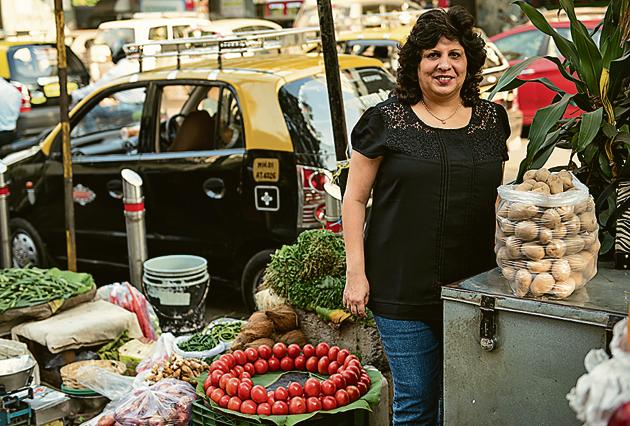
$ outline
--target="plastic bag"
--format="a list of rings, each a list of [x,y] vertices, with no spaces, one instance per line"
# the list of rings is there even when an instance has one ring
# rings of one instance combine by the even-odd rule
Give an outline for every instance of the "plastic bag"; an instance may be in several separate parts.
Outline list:
[[[204,359],[213,357],[228,350],[233,340],[225,341],[219,341],[218,345],[211,349],[204,351],[187,351],[181,350],[178,346],[178,344],[186,341],[191,338],[191,335],[177,337],[173,348],[173,352],[183,358],[191,358]],[[228,318],[219,318],[209,323],[200,333],[209,334],[212,329],[218,324],[233,323],[245,323],[241,320]]]
[[[119,401],[99,417],[83,424],[83,426],[124,426],[128,425],[141,426],[167,425],[180,426],[187,426],[191,418],[192,403],[196,398],[195,390],[192,385],[175,379],[165,379],[151,386],[145,386],[134,389],[130,394]]]
[[[140,328],[145,338],[156,341],[160,333],[158,318],[153,309],[143,294],[127,282],[110,284],[102,287],[97,291],[97,298],[108,301],[136,314]]]
[[[535,174],[536,179],[530,179],[519,185],[503,185],[498,188],[499,200],[497,208],[497,227],[495,237],[495,250],[497,263],[515,295],[522,297],[529,295],[536,297],[546,295],[560,299],[568,297],[577,289],[584,287],[597,273],[597,258],[600,247],[594,201],[585,186],[571,174],[565,171],[555,174],[541,169],[537,171],[529,171],[531,177]],[[570,186],[565,180],[563,192],[548,194],[549,189],[561,176],[570,180]],[[546,189],[540,186],[542,192],[532,192],[535,184],[546,185]],[[544,177],[550,184],[539,181]]]
[[[613,337],[610,346],[612,358],[608,359],[601,349],[592,350],[586,355],[585,363],[589,371],[578,379],[576,386],[572,388],[567,397],[570,406],[576,413],[578,419],[589,425],[598,426],[606,426],[610,418],[618,407],[625,402],[630,401],[630,354],[627,350],[626,344],[627,338],[627,318],[616,324],[613,330]]]
[[[83,366],[77,372],[75,378],[77,382],[85,387],[94,391],[106,397],[111,400],[115,400],[121,398],[130,392],[133,386],[134,378],[117,374],[102,368],[95,366]]]
[[[31,384],[36,385],[40,384],[39,366],[36,360],[28,349],[27,344],[17,341],[4,339],[0,338],[0,364],[4,360],[10,360],[11,358],[18,357],[26,363],[35,365],[32,375],[33,377]],[[12,361],[6,361],[5,367],[8,367],[8,364]],[[0,370],[0,376],[7,373]]]
[[[160,337],[155,345],[151,354],[139,363],[136,368],[136,373],[142,373],[150,370],[155,364],[160,364],[171,357],[175,344],[175,338],[173,334],[169,333],[163,333]]]

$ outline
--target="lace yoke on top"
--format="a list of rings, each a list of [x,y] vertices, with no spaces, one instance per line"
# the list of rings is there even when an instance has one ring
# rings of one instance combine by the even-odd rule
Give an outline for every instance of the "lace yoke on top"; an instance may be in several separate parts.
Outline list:
[[[388,101],[382,103],[377,106],[388,128],[385,145],[388,150],[420,159],[440,160],[440,139],[447,144],[450,137],[464,137],[470,141],[474,161],[484,161],[503,157],[505,150],[505,139],[510,135],[505,135],[505,123],[500,123],[498,108],[503,108],[491,102],[483,100],[477,103],[473,108],[471,119],[468,125],[459,129],[441,129],[429,126],[422,122],[410,107],[393,98]]]

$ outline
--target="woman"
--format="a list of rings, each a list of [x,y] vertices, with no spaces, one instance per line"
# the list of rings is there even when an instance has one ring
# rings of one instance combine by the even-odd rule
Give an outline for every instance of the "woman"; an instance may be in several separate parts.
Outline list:
[[[421,15],[401,49],[395,96],[366,111],[352,132],[353,153],[343,207],[344,235],[347,253],[347,278],[343,302],[355,315],[365,315],[366,305],[372,310],[392,370],[394,385],[394,425],[433,424],[437,423],[441,376],[441,340],[442,308],[439,287],[492,268],[494,264],[493,242],[496,189],[501,183],[503,162],[508,159],[506,143],[510,130],[506,111],[502,107],[479,98],[480,73],[485,60],[484,41],[473,30],[473,17],[461,6],[445,10],[432,10]],[[373,202],[364,237],[365,206],[372,191]]]

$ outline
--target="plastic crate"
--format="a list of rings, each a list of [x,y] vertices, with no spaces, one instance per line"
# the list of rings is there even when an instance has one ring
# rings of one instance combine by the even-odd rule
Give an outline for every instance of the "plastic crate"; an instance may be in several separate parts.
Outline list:
[[[192,426],[229,426],[274,425],[274,422],[264,421],[260,423],[252,422],[236,416],[231,416],[223,412],[215,410],[209,407],[205,406],[203,402],[195,401],[192,407]],[[361,409],[335,414],[319,414],[308,420],[300,423],[300,425],[311,426],[328,426],[332,425],[339,426],[366,426],[368,423],[368,416],[369,412]]]

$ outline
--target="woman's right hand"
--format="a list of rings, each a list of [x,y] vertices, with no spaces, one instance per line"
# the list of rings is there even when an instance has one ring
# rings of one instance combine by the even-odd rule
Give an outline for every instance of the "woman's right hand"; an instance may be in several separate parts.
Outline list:
[[[365,317],[366,313],[365,309],[369,298],[369,284],[365,273],[353,273],[347,272],[346,277],[346,282],[343,295],[343,305],[354,315]]]

